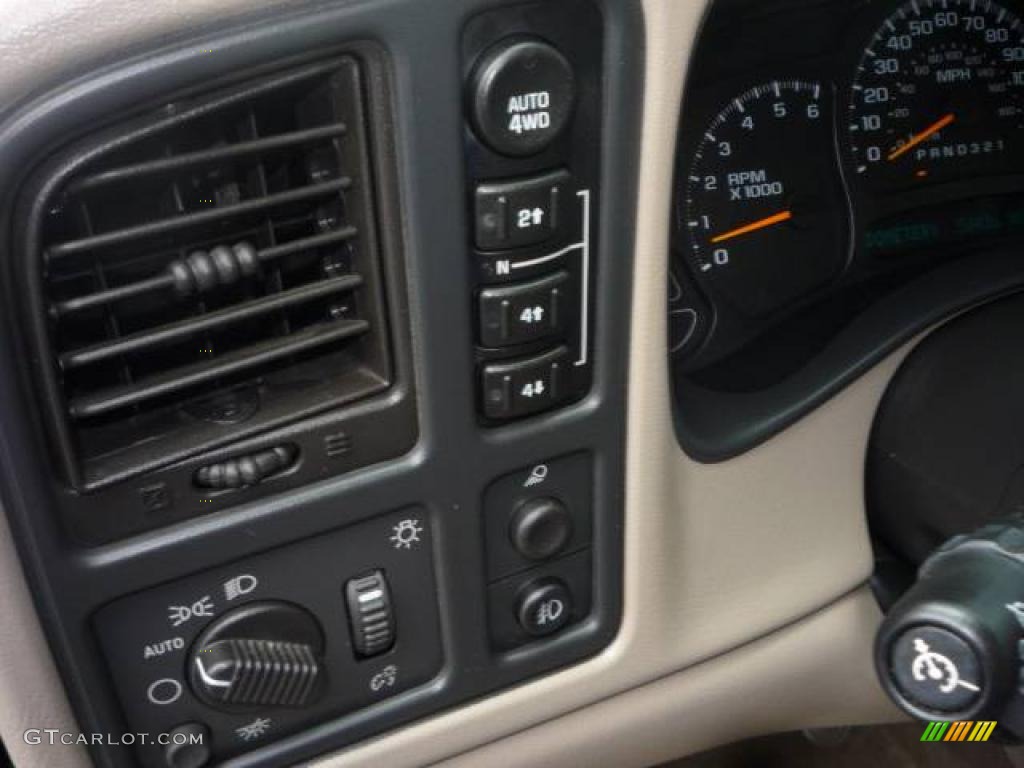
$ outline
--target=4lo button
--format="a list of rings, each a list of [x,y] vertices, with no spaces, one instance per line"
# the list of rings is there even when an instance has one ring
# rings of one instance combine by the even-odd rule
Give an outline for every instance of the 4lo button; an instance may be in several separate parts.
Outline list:
[[[485,366],[482,375],[484,416],[496,420],[515,419],[543,412],[559,404],[564,399],[562,379],[567,375],[569,364],[569,352],[566,346],[561,346],[541,356],[505,363],[496,363]]]

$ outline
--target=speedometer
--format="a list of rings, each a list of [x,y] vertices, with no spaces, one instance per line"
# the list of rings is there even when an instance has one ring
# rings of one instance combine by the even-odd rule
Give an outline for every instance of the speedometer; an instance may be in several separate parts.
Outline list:
[[[796,81],[778,81],[756,87],[732,100],[712,121],[688,154],[691,162],[679,169],[685,176],[685,195],[678,213],[683,251],[717,301],[729,303],[736,314],[749,318],[763,315],[801,297],[829,280],[843,264],[847,255],[847,210],[839,182],[832,119],[832,91],[819,84]]]
[[[910,0],[884,22],[865,51],[852,91],[849,128],[855,170],[875,185],[897,187],[1001,172],[1019,154],[1024,118],[1024,27],[1018,17],[992,0]]]

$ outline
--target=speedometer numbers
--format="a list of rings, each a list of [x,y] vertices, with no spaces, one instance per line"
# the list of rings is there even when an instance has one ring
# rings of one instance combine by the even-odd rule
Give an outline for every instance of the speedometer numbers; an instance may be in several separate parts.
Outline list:
[[[802,296],[831,278],[843,264],[846,256],[846,208],[838,182],[831,115],[832,91],[818,84],[781,80],[754,88],[732,101],[709,125],[694,151],[686,175],[684,201],[679,214],[683,245],[698,275],[713,287],[716,298],[727,300],[742,317],[762,316]]]
[[[1018,133],[1024,122],[1024,24],[1006,8],[989,0],[910,0],[884,22],[864,53],[852,91],[849,127],[854,170],[873,185],[899,188],[920,183],[944,181],[1001,171],[1017,153]]]

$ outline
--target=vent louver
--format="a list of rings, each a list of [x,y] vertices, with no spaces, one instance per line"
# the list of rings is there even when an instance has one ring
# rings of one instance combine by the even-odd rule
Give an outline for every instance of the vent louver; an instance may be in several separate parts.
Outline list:
[[[377,245],[369,143],[358,62],[345,56],[178,100],[73,148],[54,164],[35,201],[26,284],[51,417],[73,485],[87,491],[296,419],[363,398],[387,388],[391,376],[381,267]]]

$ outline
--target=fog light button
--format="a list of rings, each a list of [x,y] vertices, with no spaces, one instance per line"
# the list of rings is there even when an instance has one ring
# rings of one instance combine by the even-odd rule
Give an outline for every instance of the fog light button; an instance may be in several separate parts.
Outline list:
[[[572,598],[568,588],[560,581],[552,579],[531,584],[524,591],[518,603],[517,616],[520,624],[526,632],[535,637],[545,637],[555,634],[571,622],[573,609]]]

